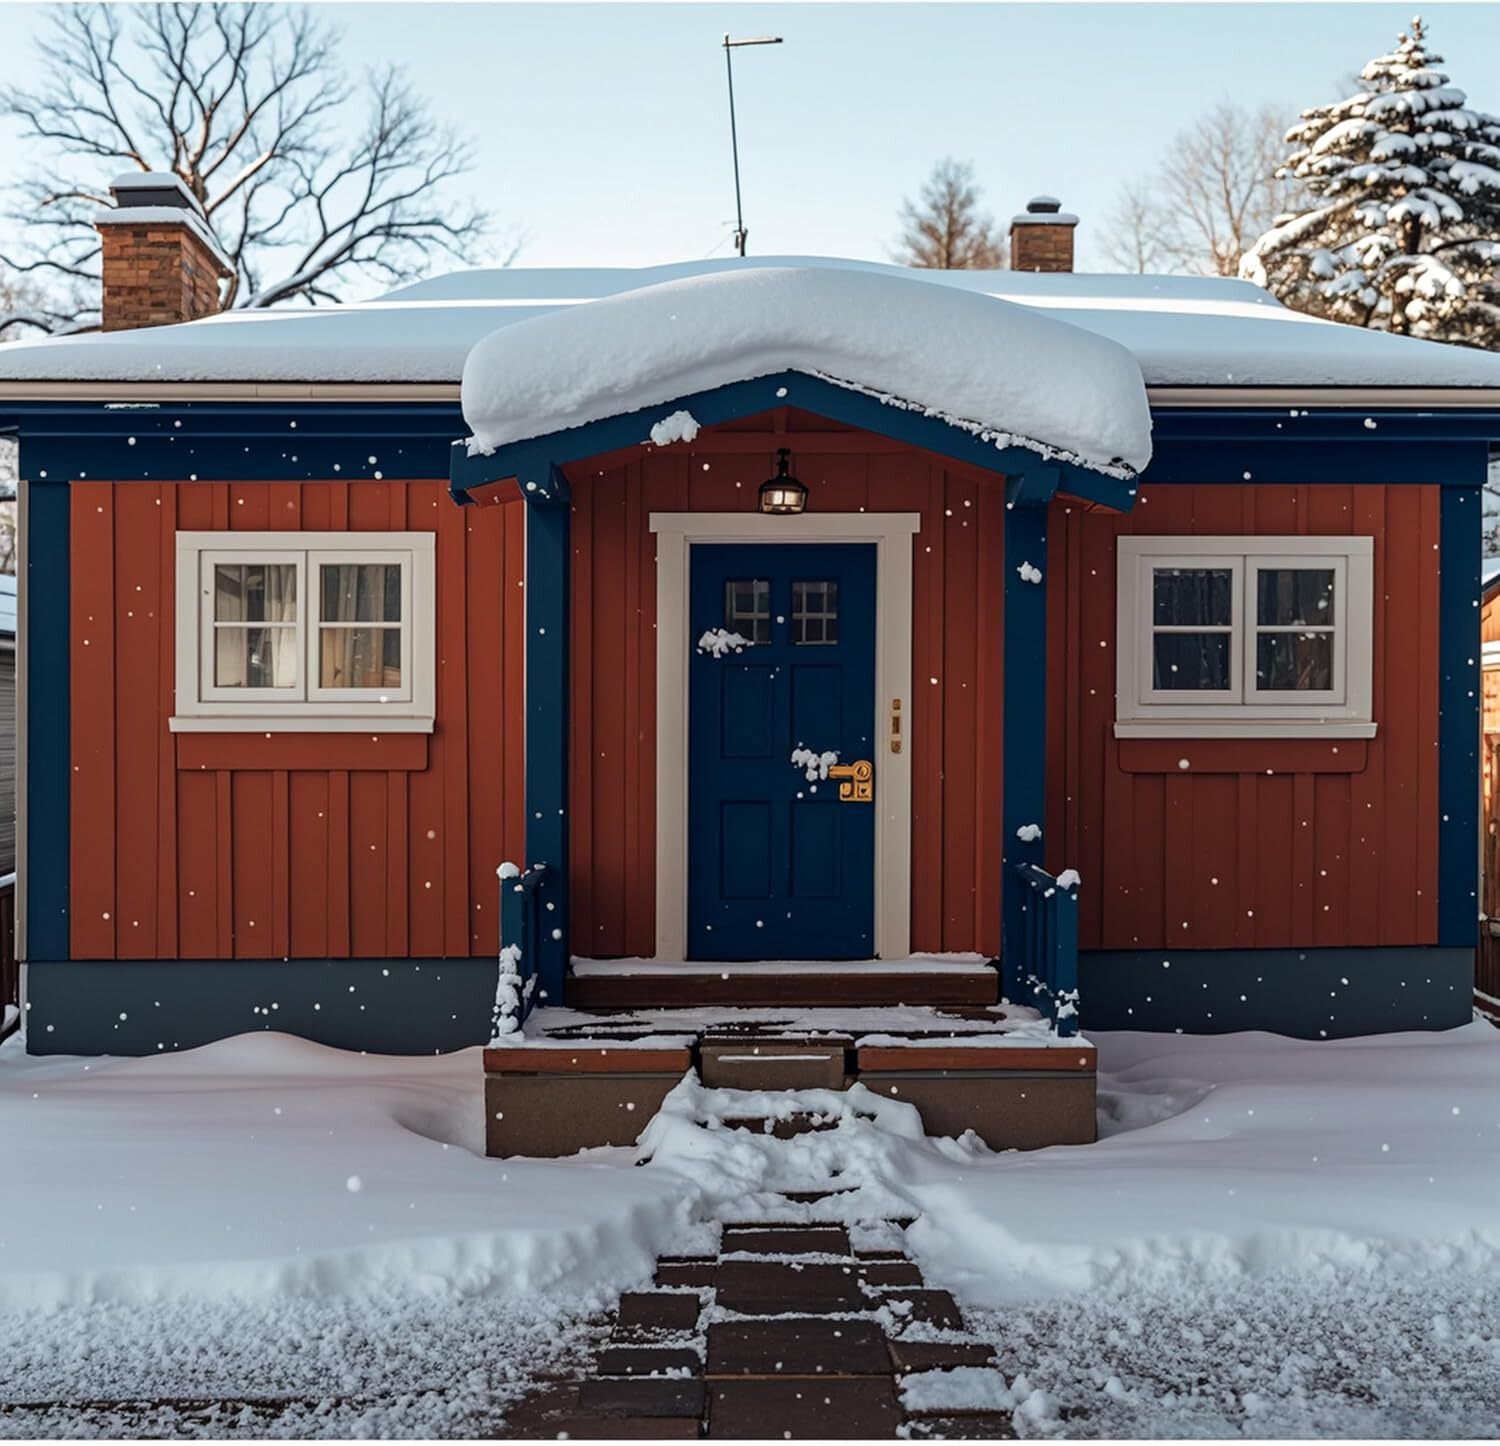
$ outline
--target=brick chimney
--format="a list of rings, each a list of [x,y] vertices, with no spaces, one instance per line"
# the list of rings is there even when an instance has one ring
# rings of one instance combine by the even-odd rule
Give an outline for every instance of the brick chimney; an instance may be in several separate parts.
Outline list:
[[[1010,262],[1012,270],[1038,272],[1072,272],[1074,268],[1074,229],[1078,223],[1078,217],[1061,211],[1061,202],[1051,196],[1037,196],[1028,203],[1026,212],[1012,218],[1010,233]]]
[[[100,212],[94,221],[102,239],[103,331],[159,326],[191,320],[220,311],[220,280],[233,274],[232,267],[217,244],[193,195],[175,174],[145,172],[123,176],[110,185],[116,207]]]

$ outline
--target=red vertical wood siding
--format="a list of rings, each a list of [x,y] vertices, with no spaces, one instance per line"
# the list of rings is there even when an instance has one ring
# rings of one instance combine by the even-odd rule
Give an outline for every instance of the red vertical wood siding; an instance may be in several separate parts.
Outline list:
[[[447,957],[490,954],[498,948],[496,865],[521,850],[524,831],[522,713],[524,515],[521,505],[456,508],[443,483],[165,484],[83,482],[71,489],[75,545],[72,572],[73,786],[71,807],[72,949],[75,958]],[[433,531],[437,533],[437,718],[424,769],[180,768],[169,725],[175,686],[175,532],[179,530]]]
[[[1438,491],[1424,486],[1250,486],[1144,488],[1135,513],[1123,517],[1056,503],[1050,545],[1050,651],[1049,864],[1077,867],[1082,875],[1080,943],[1088,949],[1271,948],[1432,943],[1436,936]],[[1115,538],[1130,533],[1153,535],[1267,534],[1368,535],[1375,539],[1374,715],[1379,729],[1369,744],[1344,744],[1364,765],[1346,773],[1267,765],[1264,746],[1245,741],[1211,770],[1124,771],[1113,730],[1115,683]],[[1173,752],[1192,759],[1195,743],[1185,739]]]
[[[754,511],[777,444],[793,446],[798,475],[811,489],[810,511],[919,512],[923,523],[913,542],[913,697],[906,703],[913,773],[912,941],[914,950],[998,952],[1003,502],[995,484],[924,453],[875,444],[865,451],[851,433],[838,450],[796,452],[799,436],[747,433],[743,452],[726,449],[722,431],[712,452],[677,446],[606,466],[571,469],[573,493],[571,839],[573,948],[586,957],[651,956],[655,951],[656,541],[649,529],[649,513],[672,511]],[[883,737],[884,701],[877,701],[877,737]]]

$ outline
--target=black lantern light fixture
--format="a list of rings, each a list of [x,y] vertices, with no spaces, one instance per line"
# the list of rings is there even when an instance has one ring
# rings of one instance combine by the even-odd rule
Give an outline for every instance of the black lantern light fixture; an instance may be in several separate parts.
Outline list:
[[[800,514],[805,510],[808,494],[808,488],[790,473],[790,449],[780,447],[778,451],[776,474],[762,484],[759,490],[759,503],[761,512],[771,514]]]

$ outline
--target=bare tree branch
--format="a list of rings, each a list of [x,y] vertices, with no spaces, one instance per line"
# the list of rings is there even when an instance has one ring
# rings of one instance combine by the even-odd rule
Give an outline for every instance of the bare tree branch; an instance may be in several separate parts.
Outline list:
[[[919,201],[905,200],[901,209],[902,233],[892,253],[893,259],[908,266],[945,269],[996,269],[1005,265],[1005,241],[990,215],[979,210],[979,191],[974,181],[972,165],[947,158],[937,164],[922,189]]]
[[[473,164],[470,143],[435,120],[392,67],[350,83],[339,60],[337,34],[305,9],[257,3],[183,3],[58,6],[37,49],[40,63],[35,86],[0,89],[0,113],[19,122],[37,163],[11,185],[2,217],[17,227],[18,240],[0,251],[0,273],[63,281],[69,293],[26,312],[63,326],[81,320],[67,311],[89,287],[83,323],[96,319],[100,249],[92,221],[114,176],[124,169],[174,172],[197,199],[234,271],[224,304],[257,307],[299,299],[311,304],[335,302],[363,281],[399,283],[421,274],[443,257],[472,262],[482,250],[492,217],[460,195],[458,184]],[[362,102],[369,108],[362,125],[350,125],[350,110]]]
[[[1175,136],[1155,171],[1124,186],[1106,223],[1102,246],[1105,257],[1121,269],[1133,271],[1175,271],[1201,275],[1237,276],[1241,256],[1288,205],[1297,187],[1276,176],[1285,126],[1274,109],[1265,107],[1252,111],[1224,101]]]

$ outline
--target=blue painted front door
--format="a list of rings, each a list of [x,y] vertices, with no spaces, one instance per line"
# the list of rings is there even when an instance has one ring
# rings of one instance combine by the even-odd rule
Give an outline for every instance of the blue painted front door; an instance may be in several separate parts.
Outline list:
[[[874,821],[880,785],[878,773],[872,779],[875,801],[842,801],[839,776],[823,777],[824,769],[874,761],[875,547],[855,544],[698,544],[692,548],[690,598],[688,950],[694,959],[843,959],[872,957],[874,950]]]

